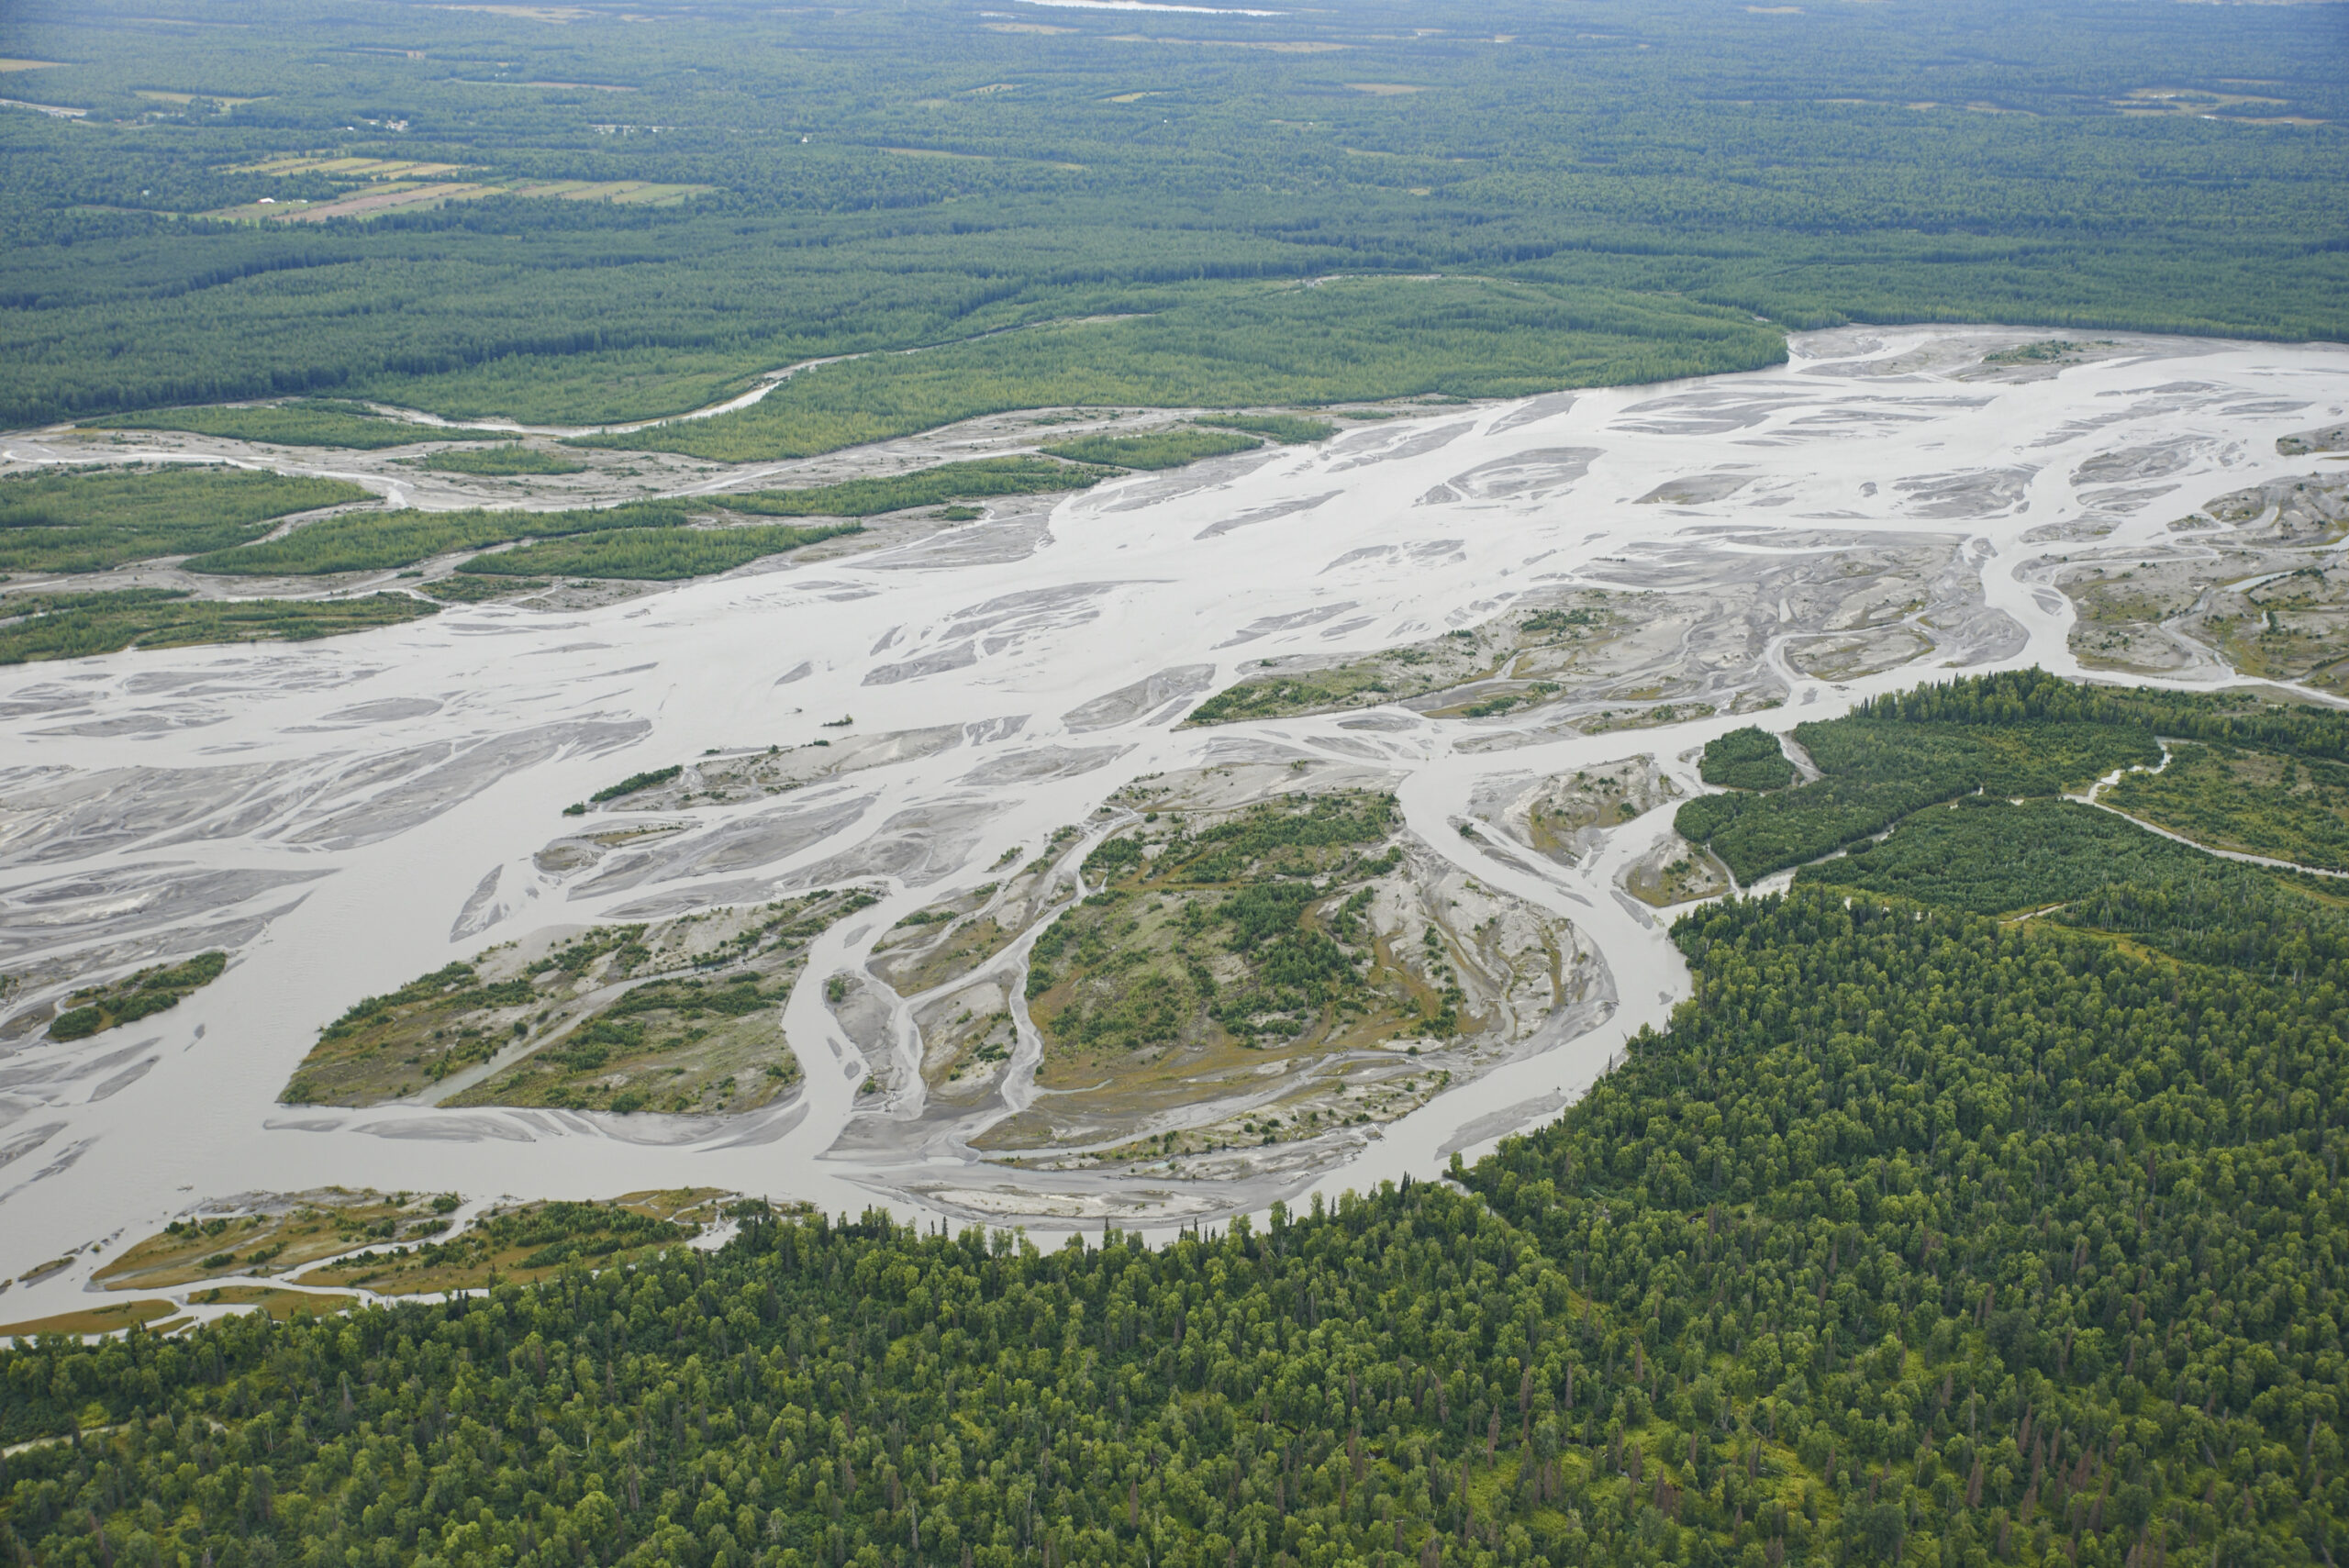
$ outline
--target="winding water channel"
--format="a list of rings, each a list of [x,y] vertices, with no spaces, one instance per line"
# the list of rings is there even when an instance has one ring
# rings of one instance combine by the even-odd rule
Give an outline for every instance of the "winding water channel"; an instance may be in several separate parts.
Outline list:
[[[1429,412],[1341,437],[1109,484],[1063,501],[1030,547],[976,562],[949,536],[804,565],[783,562],[601,609],[555,614],[484,604],[390,630],[299,647],[137,653],[0,671],[0,971],[231,947],[229,973],[170,1013],[69,1046],[31,1034],[0,1041],[0,1277],[100,1240],[137,1238],[199,1202],[329,1185],[576,1197],[693,1184],[951,1220],[1152,1230],[1417,1173],[1553,1115],[1688,990],[1664,914],[1627,896],[1623,873],[1670,831],[1670,809],[1648,811],[1569,866],[1466,822],[1478,787],[1649,755],[1688,793],[1702,742],[1747,722],[1782,729],[1946,671],[2033,665],[2076,676],[2073,602],[2051,584],[2065,561],[2175,558],[2216,526],[2172,527],[2212,496],[2317,466],[2276,453],[2277,435],[2341,417],[2349,350],[2128,338],[2059,370],[1987,373],[1984,354],[2040,334],[1924,327],[1801,336],[1787,366],[1764,373]],[[1568,918],[1603,961],[1613,1006],[1322,1161],[1213,1182],[1006,1171],[923,1122],[916,1091],[878,1107],[858,1091],[869,1064],[823,995],[902,915],[986,881],[1009,850],[1033,851],[1138,777],[1279,758],[1389,778],[1416,837],[1489,887]],[[787,1106],[718,1121],[402,1104],[348,1111],[276,1103],[318,1028],[358,998],[533,931],[763,898],[859,879],[888,896],[821,937],[784,1017],[806,1084]],[[1500,718],[1434,718],[1403,706],[1181,729],[1182,701],[1102,724],[1102,699],[1186,667],[1210,665],[1218,687],[1266,660],[1364,653],[1461,628],[1573,587],[1641,595],[1639,615],[1679,618],[1644,660]],[[805,745],[846,715],[856,736],[960,726],[942,749],[764,799],[670,812],[694,847],[621,877],[545,870],[534,854],[562,832],[562,807],[625,774],[719,750]],[[11,1296],[10,1317],[74,1306],[90,1257]],[[2166,453],[2154,483],[2103,483],[2092,460],[2142,450]],[[1862,555],[1881,589],[1865,603],[1834,596]],[[1025,1022],[1007,1100],[1019,1105],[1038,1042]],[[918,1054],[902,1011],[883,1051]]]

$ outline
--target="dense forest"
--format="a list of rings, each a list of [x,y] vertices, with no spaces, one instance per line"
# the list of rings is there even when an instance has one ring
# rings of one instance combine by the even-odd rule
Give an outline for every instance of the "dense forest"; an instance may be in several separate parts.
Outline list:
[[[936,0],[815,10],[632,0],[627,6],[314,7],[290,0],[26,0],[0,18],[8,107],[0,106],[2,424],[272,396],[373,397],[445,413],[593,424],[696,407],[779,367],[841,355],[750,409],[656,437],[718,456],[806,452],[990,409],[1074,402],[1252,404],[1509,392],[1773,363],[1786,328],[1930,318],[2338,339],[2349,316],[2339,204],[2349,107],[2327,8],[1898,1],[1861,7],[1365,1],[1336,10],[1200,9],[1152,17],[1063,6],[1017,16]],[[288,440],[328,428],[325,409],[277,424]]]
[[[2157,763],[2160,742],[2149,728],[2129,724],[2032,719],[1990,726],[1879,716],[1864,708],[1847,718],[1798,725],[1792,732],[1824,776],[1794,787],[1696,796],[1677,809],[1675,824],[1684,838],[1711,849],[1742,883],[1868,840],[1920,808],[1978,793],[2002,798],[2047,796],[2083,787],[2112,770]],[[1729,769],[1760,768],[1767,762],[1718,758],[1709,746],[1706,763],[1724,784]]]
[[[2322,884],[2167,851],[2110,857],[2106,879],[2053,918],[2001,922],[1951,905],[1928,877],[1899,897],[1838,885],[1698,908],[1674,929],[1695,994],[1558,1122],[1471,1167],[1152,1246],[1110,1229],[1042,1250],[1019,1235],[829,1218],[740,1202],[736,1237],[714,1253],[635,1233],[609,1266],[541,1247],[530,1282],[284,1323],[258,1313],[171,1338],[137,1329],[98,1345],[55,1336],[0,1353],[0,1441],[68,1434],[0,1457],[0,1547],[39,1562],[961,1565],[1731,1564],[2332,1564],[2349,1545],[2343,1343],[2349,916]],[[1877,705],[1877,722],[1968,725],[1991,742],[2036,724],[2112,725],[2150,709],[2324,743],[2349,729],[2342,716],[2072,688],[2030,673]]]
[[[2110,773],[2119,806],[2219,849],[2254,852],[2324,869],[2337,869],[2344,830],[2341,802],[2349,795],[2349,728],[2329,711],[2281,705],[2245,692],[2120,691],[2072,684],[2033,668],[1868,700],[1842,720],[1797,724],[1792,732],[1823,776],[1790,789],[1791,771],[1760,730],[1742,729],[1708,744],[1700,769],[1708,781],[1739,789],[1694,798],[1678,808],[1675,826],[1690,841],[1708,846],[1744,882],[1867,841],[1923,807],[1977,795],[2016,799],[2077,792]],[[2198,741],[2173,773],[2169,740]]]

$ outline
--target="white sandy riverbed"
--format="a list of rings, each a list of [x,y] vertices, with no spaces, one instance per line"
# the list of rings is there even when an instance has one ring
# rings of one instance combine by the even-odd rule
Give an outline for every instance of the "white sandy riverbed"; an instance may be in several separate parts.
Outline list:
[[[1651,751],[1693,787],[1686,752],[1746,721],[1782,728],[1956,665],[2079,672],[2066,643],[2073,606],[2048,580],[2059,560],[2171,554],[2193,542],[2169,527],[2212,495],[2321,466],[2276,455],[2277,436],[2339,419],[2349,387],[2349,350],[2127,338],[2060,372],[1984,373],[1983,354],[2046,333],[1927,327],[1806,335],[1782,370],[1429,413],[1297,447],[1118,482],[1061,502],[1030,547],[969,550],[949,534],[872,553],[751,572],[577,614],[466,606],[399,628],[308,645],[139,653],[0,670],[0,970],[32,977],[231,946],[228,974],[168,1014],[70,1046],[30,1033],[0,1043],[0,1273],[11,1276],[98,1239],[118,1246],[204,1199],[331,1184],[575,1197],[688,1184],[911,1213],[1152,1229],[1440,1167],[1448,1154],[1547,1118],[1687,990],[1664,920],[1618,892],[1620,872],[1669,828],[1665,809],[1622,828],[1582,867],[1499,855],[1457,830],[1482,780],[1559,773]],[[875,1127],[842,1146],[863,1063],[821,995],[898,916],[988,876],[1139,776],[1243,758],[1292,756],[1389,769],[1419,837],[1488,884],[1567,916],[1600,951],[1619,1000],[1604,1024],[1443,1095],[1326,1169],[1208,1183],[1029,1176],[927,1146],[909,1160]],[[281,1106],[274,1098],[326,1020],[450,960],[542,929],[859,879],[885,883],[890,898],[823,938],[785,1020],[807,1070],[806,1094],[778,1112],[712,1123],[406,1105],[358,1111]],[[1485,620],[1524,597],[1579,586],[1652,590],[1682,606],[1818,575],[1859,549],[1917,561],[1914,662],[1837,682],[1800,673],[1800,641],[1851,632],[1767,604],[1695,667],[1685,649],[1656,655],[1721,711],[1667,726],[1576,735],[1548,707],[1481,721],[1434,720],[1397,707],[1201,730],[1174,729],[1186,705],[1100,700],[1165,673],[1184,691],[1206,663],[1219,687],[1263,659],[1371,651]],[[956,743],[782,796],[669,814],[693,828],[629,873],[540,870],[532,855],[567,828],[561,807],[626,774],[723,749],[805,744],[848,714],[855,735],[960,726]],[[8,1318],[72,1307],[98,1254],[0,1303]],[[1580,706],[1640,706],[1637,672]],[[2099,478],[2130,452],[2162,453],[2125,487]],[[1785,698],[1754,718],[1728,714],[1737,695]]]

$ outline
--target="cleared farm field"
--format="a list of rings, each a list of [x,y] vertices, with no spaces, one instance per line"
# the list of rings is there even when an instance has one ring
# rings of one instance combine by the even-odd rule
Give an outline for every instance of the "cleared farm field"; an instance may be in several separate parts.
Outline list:
[[[439,182],[416,183],[384,175],[385,182],[327,201],[268,198],[206,214],[215,219],[260,222],[320,222],[341,217],[368,217],[393,211],[428,210],[451,202],[477,200],[500,195],[652,206],[677,205],[715,188],[708,185],[632,181],[507,183],[503,182]],[[416,172],[453,167],[447,165],[418,165]]]

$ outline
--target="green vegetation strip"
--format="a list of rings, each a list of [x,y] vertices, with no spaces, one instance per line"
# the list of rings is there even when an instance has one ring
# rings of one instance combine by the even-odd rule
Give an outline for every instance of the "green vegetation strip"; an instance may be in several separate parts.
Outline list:
[[[718,528],[643,528],[577,535],[476,557],[457,568],[463,574],[525,575],[540,573],[608,579],[675,580],[718,573],[829,539],[864,531],[860,524],[826,527],[757,526]]]
[[[13,595],[1,599],[0,626],[0,664],[91,656],[135,647],[146,650],[262,640],[305,640],[394,625],[436,613],[439,606],[404,594],[379,594],[362,598],[314,600],[199,600],[181,590],[131,589],[103,593]]]
[[[1288,676],[1266,677],[1237,684],[1208,698],[1186,717],[1186,725],[1205,727],[1341,706],[1366,692],[1385,694],[1391,690],[1383,672],[1363,665]]]
[[[1513,620],[1506,617],[1371,654],[1338,665],[1248,676],[1207,699],[1187,717],[1186,726],[1208,726],[1411,700],[1442,691],[1490,681],[1510,667],[1560,673],[1573,661],[1575,645],[1598,646],[1630,619],[1609,595],[1592,594],[1586,604],[1545,607]],[[1462,692],[1452,710],[1468,717],[1493,717],[1556,695],[1559,683],[1531,679],[1476,696]],[[1658,718],[1668,718],[1669,709],[1658,709]]]
[[[2119,863],[2120,881],[2047,920],[2011,922],[1839,885],[1704,908],[1675,927],[1695,995],[1554,1124],[1439,1184],[1410,1181],[1151,1247],[1114,1230],[1044,1251],[1015,1234],[782,1216],[742,1203],[738,1234],[714,1255],[599,1213],[559,1213],[430,1247],[556,1275],[445,1302],[365,1307],[321,1322],[233,1320],[99,1349],[54,1336],[1,1353],[0,1441],[87,1433],[6,1457],[0,1518],[31,1561],[326,1559],[718,1563],[1258,1564],[1986,1564],[2337,1562],[2349,1498],[2337,1413],[2347,1397],[2349,916],[2258,871],[2159,851]],[[144,1507],[209,1466],[237,1479],[166,1513]],[[1982,728],[2023,743],[2047,720],[2012,714]],[[2049,806],[1944,810],[1963,832],[2012,811]],[[2025,903],[2059,891],[2071,873],[2054,860]]]
[[[1564,386],[1609,384],[1764,367],[1784,361],[1780,332],[1735,311],[1682,301],[1613,295],[1601,298],[1543,285],[1476,278],[1433,280],[1356,279],[1308,288],[1264,285],[1201,287],[1127,320],[1042,326],[907,354],[873,355],[800,371],[749,408],[629,434],[573,438],[572,445],[678,452],[725,462],[807,456],[1009,410],[1062,406],[1244,406],[1279,401],[1372,401],[1439,390],[1467,396],[1513,396]],[[1094,462],[1083,439],[1046,450]]]
[[[1196,425],[1237,430],[1264,436],[1284,445],[1313,444],[1336,434],[1337,426],[1326,420],[1291,415],[1212,415],[1197,417],[1191,422]]]
[[[374,416],[362,405],[332,400],[253,406],[189,406],[124,415],[85,422],[89,428],[180,431],[252,442],[291,446],[376,450],[435,441],[492,440],[499,438],[488,435],[469,437],[460,431]]]
[[[481,476],[564,475],[586,472],[589,466],[556,454],[513,442],[506,445],[484,448],[453,448],[417,461],[417,466],[429,470]]]
[[[161,467],[85,468],[0,478],[0,572],[95,573],[149,559],[217,550],[249,542],[270,520],[303,511],[372,499],[370,493],[352,484],[185,463]]]
[[[533,1279],[569,1267],[626,1265],[690,1239],[700,1228],[690,1221],[682,1223],[616,1204],[551,1201],[490,1214],[453,1238],[397,1245],[323,1263],[304,1277],[304,1283],[362,1284],[381,1294],[424,1293],[477,1285],[514,1275]]]
[[[1176,467],[1203,459],[1253,450],[1262,443],[1250,437],[1234,433],[1177,428],[1130,436],[1092,435],[1041,449],[1049,454],[1073,461],[1140,470],[1158,470]]]
[[[460,550],[479,550],[519,540],[636,528],[667,528],[685,523],[689,509],[680,503],[645,502],[607,508],[537,511],[516,509],[444,511],[404,510],[350,513],[326,518],[274,540],[203,555],[184,562],[189,571],[217,574],[304,575],[396,569]]]
[[[674,781],[683,773],[683,764],[674,764],[663,768],[641,772],[631,775],[617,784],[596,791],[589,798],[589,802],[599,804]]]
[[[1114,469],[1030,457],[1007,457],[943,464],[895,476],[856,480],[802,489],[722,495],[715,498],[733,511],[776,516],[822,516],[861,517],[950,501],[1083,489],[1114,475]]]
[[[451,575],[417,585],[420,591],[437,599],[451,603],[477,604],[545,590],[552,584],[542,579]]]
[[[62,1041],[78,1040],[170,1009],[189,994],[215,981],[226,970],[227,953],[210,951],[176,965],[152,967],[105,985],[75,991],[69,999],[70,1007],[49,1025],[49,1037]]]
[[[361,999],[325,1029],[281,1094],[286,1104],[367,1105],[398,1097],[513,1049],[516,1057],[442,1105],[536,1105],[595,1110],[723,1113],[760,1106],[797,1080],[799,1068],[781,1031],[777,1008],[804,965],[809,944],[836,920],[876,902],[869,889],[820,891],[752,909],[704,912],[657,924],[590,928],[526,962],[507,947],[489,950],[480,965],[454,962],[384,995]]]
[[[2082,804],[2043,798],[2013,804],[1995,795],[1965,795],[1950,805],[1927,808],[1905,819],[1881,844],[1801,868],[1797,883],[1855,889],[1987,914],[2029,910],[2078,899],[2117,883],[2155,879],[2211,866],[2209,854],[2154,835],[2119,817]]]
[[[2073,355],[2088,351],[2092,347],[2112,347],[2110,339],[2099,339],[2092,343],[2084,343],[2063,339],[2048,339],[2026,344],[1985,355],[1983,361],[1985,364],[2006,366],[2028,365],[2060,362]]]

